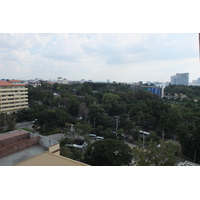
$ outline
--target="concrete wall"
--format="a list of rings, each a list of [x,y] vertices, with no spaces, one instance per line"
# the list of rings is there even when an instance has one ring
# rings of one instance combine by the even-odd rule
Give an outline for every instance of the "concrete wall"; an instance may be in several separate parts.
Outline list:
[[[59,144],[59,142],[55,140],[48,138],[44,136],[39,135],[39,143],[40,145],[48,148],[53,145],[58,144]],[[30,131],[30,138],[38,136],[38,134],[32,133]]]
[[[20,151],[31,147],[38,144],[39,142],[39,136],[38,136],[31,138],[20,141],[6,146],[0,148],[0,158],[5,157],[9,155],[13,154]]]
[[[48,148],[53,145],[58,144],[58,142],[54,140],[41,136],[39,138],[39,143],[40,145]]]

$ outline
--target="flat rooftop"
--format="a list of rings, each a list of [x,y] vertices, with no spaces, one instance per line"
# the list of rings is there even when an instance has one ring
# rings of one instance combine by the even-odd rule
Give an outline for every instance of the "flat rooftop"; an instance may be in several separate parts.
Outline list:
[[[12,166],[18,163],[34,156],[42,153],[49,150],[48,149],[48,148],[38,145],[36,145],[32,147],[21,151],[13,154],[6,157],[0,158],[0,166]]]

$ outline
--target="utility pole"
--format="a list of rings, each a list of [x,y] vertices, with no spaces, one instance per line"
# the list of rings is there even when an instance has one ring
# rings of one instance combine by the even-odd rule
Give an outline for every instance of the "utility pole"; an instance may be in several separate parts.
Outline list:
[[[93,118],[94,120],[94,129],[95,127],[95,119],[97,118]]]
[[[162,130],[162,140],[164,140],[164,130]]]
[[[194,162],[195,164],[196,156],[196,151],[195,149],[194,156]]]
[[[117,134],[118,126],[118,117],[116,120],[116,132]]]
[[[144,136],[144,132],[143,135],[143,150],[144,148],[144,139],[145,141]]]

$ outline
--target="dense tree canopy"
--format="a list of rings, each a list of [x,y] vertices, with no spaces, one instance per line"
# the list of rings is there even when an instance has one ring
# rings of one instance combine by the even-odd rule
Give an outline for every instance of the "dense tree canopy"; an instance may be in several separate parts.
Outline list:
[[[175,165],[176,160],[175,157],[175,153],[178,151],[179,147],[180,146],[171,142],[166,142],[160,141],[159,143],[151,141],[147,144],[147,145],[144,151],[142,148],[135,147],[133,150],[133,154],[136,161],[136,164],[140,166],[171,166]]]
[[[196,86],[179,86],[171,85],[165,88],[165,95],[173,95],[176,93],[178,98],[170,98],[166,97],[162,99],[150,92],[141,90],[135,91],[131,89],[131,85],[112,83],[94,83],[90,82],[84,83],[66,84],[68,85],[55,83],[52,85],[43,81],[41,87],[28,86],[29,96],[29,109],[20,111],[14,114],[14,121],[16,117],[17,122],[25,120],[33,120],[37,119],[37,128],[43,132],[57,128],[62,131],[70,124],[74,124],[76,128],[83,131],[82,133],[91,133],[100,135],[106,138],[121,139],[122,135],[126,135],[133,143],[141,140],[138,130],[150,131],[152,134],[147,141],[153,140],[157,142],[162,138],[180,142],[183,153],[186,159],[194,160],[194,156],[196,162],[200,162],[199,136],[200,108],[200,87]],[[5,117],[0,116],[0,127],[5,126]],[[121,130],[117,136],[116,132],[117,128]],[[186,95],[188,98],[182,98],[182,95]],[[12,130],[12,123],[9,125]],[[57,97],[53,93],[58,93]]]
[[[84,159],[85,163],[95,166],[114,166],[129,165],[133,157],[132,152],[129,146],[122,141],[121,140],[111,139],[105,139],[103,140],[94,142],[94,143],[89,146],[85,153]]]

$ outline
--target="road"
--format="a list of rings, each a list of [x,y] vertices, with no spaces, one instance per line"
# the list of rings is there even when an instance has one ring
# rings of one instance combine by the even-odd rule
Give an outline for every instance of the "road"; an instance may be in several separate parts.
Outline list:
[[[130,143],[124,140],[125,144],[126,144],[130,147],[132,148],[137,146],[137,145]]]
[[[24,122],[16,123],[16,127],[17,129],[21,128],[25,128],[33,130],[32,126],[33,124],[33,122],[31,121],[26,121],[28,122]]]

